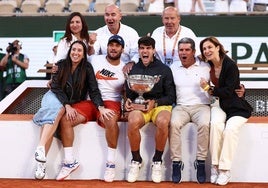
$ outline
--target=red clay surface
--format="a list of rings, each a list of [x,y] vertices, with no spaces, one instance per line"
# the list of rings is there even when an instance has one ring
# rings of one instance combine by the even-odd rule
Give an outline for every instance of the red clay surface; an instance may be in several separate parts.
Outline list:
[[[67,180],[63,181],[49,180],[44,180],[38,181],[40,180],[20,179],[0,179],[0,188],[57,188],[94,188],[104,188],[108,187],[117,188],[172,188],[176,187],[177,188],[218,188],[222,187],[227,188],[268,188],[268,182],[266,183],[230,183],[225,186],[221,186],[215,185],[208,183],[202,184],[198,184],[194,182],[183,182],[179,184],[175,184],[171,182],[162,182],[157,184],[152,182],[146,181],[140,181],[133,183],[129,183],[125,181],[116,181],[111,183],[107,183],[101,180]]]

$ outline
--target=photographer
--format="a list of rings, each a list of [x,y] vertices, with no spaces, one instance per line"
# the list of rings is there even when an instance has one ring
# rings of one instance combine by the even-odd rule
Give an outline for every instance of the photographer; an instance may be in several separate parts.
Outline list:
[[[9,94],[24,81],[26,80],[26,74],[25,70],[28,69],[29,63],[29,57],[24,54],[20,53],[21,48],[22,50],[22,45],[20,41],[16,40],[11,43],[9,43],[9,45],[6,49],[7,53],[6,54],[2,59],[0,63],[0,66],[4,66],[7,73],[5,79],[6,84],[5,85],[5,97]]]

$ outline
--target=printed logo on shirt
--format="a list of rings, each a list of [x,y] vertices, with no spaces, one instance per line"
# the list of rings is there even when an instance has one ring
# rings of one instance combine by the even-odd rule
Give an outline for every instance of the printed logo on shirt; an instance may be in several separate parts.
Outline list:
[[[103,80],[117,80],[119,79],[114,77],[115,73],[112,72],[106,69],[102,69],[102,70],[97,72],[96,75],[96,79]]]

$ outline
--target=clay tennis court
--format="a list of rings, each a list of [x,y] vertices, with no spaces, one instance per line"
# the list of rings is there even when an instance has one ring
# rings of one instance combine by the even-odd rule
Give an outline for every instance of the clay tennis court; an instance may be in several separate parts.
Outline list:
[[[68,180],[64,181],[48,180],[44,180],[38,181],[40,180],[20,179],[0,179],[0,188],[55,188],[53,187],[60,188],[92,188],[90,187],[99,188],[104,188],[108,187],[119,188],[123,187],[132,188],[171,188],[175,187],[182,188],[218,188],[222,187],[227,188],[268,188],[268,183],[240,183],[234,182],[236,183],[230,183],[225,186],[221,186],[215,185],[208,183],[202,184],[198,184],[194,182],[183,182],[179,184],[175,184],[171,182],[162,182],[157,184],[152,182],[146,181],[140,181],[133,183],[129,183],[125,181],[116,181],[111,183],[107,183],[101,180]]]

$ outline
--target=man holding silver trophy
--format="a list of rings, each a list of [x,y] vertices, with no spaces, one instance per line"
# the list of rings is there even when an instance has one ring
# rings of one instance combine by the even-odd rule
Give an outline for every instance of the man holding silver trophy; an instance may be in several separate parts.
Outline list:
[[[138,44],[138,49],[140,57],[139,62],[133,66],[127,77],[128,88],[126,86],[126,97],[125,108],[128,113],[128,135],[132,156],[130,168],[127,179],[128,182],[134,182],[137,180],[142,164],[142,158],[140,154],[140,148],[141,136],[139,130],[141,128],[149,122],[153,122],[156,127],[156,131],[155,140],[156,140],[155,153],[152,160],[152,180],[157,183],[161,182],[162,178],[162,157],[168,136],[170,119],[171,117],[172,104],[175,103],[175,88],[172,73],[170,68],[154,57],[155,51],[155,40],[150,37],[146,36],[139,39]]]

